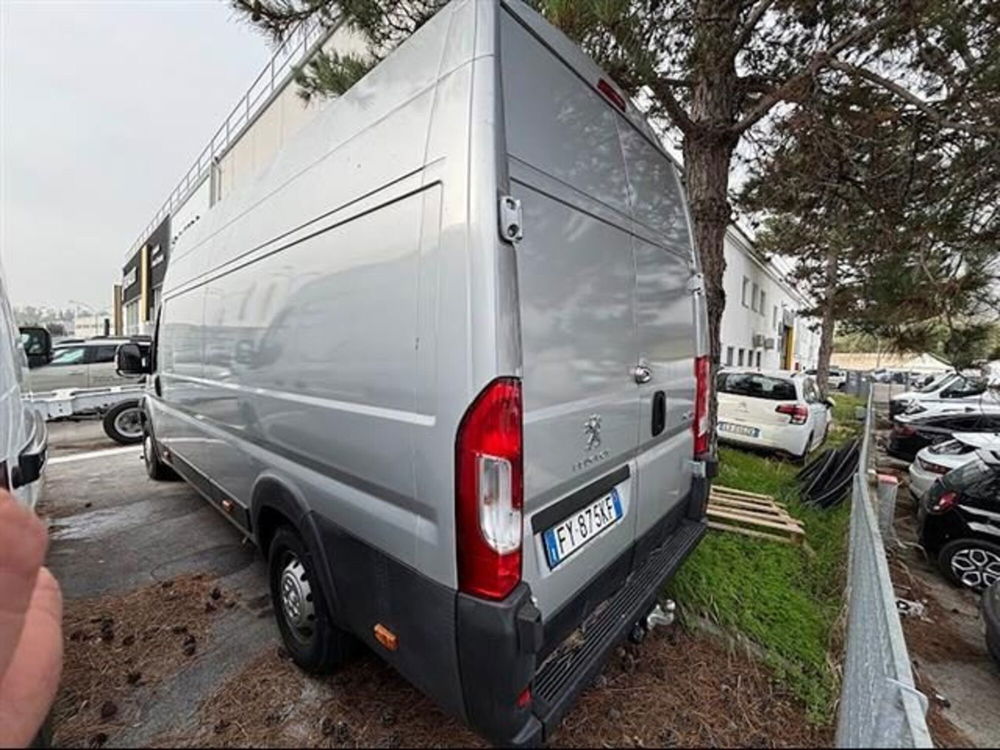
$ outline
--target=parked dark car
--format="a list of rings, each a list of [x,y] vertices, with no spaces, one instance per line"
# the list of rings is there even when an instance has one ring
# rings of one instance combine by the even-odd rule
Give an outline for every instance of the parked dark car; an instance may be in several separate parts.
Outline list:
[[[947,473],[931,487],[918,512],[920,543],[931,558],[936,560],[943,574],[954,584],[981,590],[1000,581],[1000,455],[990,450],[980,450],[972,460]]]
[[[921,413],[900,415],[893,418],[893,425],[887,450],[890,455],[911,462],[915,459],[917,452],[926,446],[950,439],[955,432],[1000,432],[1000,409],[991,406],[986,408],[969,406],[961,410],[948,410],[942,407],[932,407]]]
[[[986,629],[986,641],[989,652],[996,663],[1000,667],[1000,581],[990,587],[983,595],[982,604],[983,616]]]

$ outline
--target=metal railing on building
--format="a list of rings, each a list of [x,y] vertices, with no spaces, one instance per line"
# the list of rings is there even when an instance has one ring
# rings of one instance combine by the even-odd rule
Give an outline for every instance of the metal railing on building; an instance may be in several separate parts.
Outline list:
[[[129,249],[125,257],[130,258],[165,217],[174,213],[210,174],[212,167],[241,136],[270,103],[292,80],[298,67],[310,59],[340,25],[326,25],[314,16],[299,23],[285,38],[234,108]]]
[[[846,650],[836,738],[837,747],[928,748],[934,747],[926,724],[927,698],[915,688],[910,661],[896,604],[896,599],[869,485],[868,472],[873,450],[875,418],[872,391],[868,395],[864,434],[858,469],[853,482],[847,589],[848,608]]]

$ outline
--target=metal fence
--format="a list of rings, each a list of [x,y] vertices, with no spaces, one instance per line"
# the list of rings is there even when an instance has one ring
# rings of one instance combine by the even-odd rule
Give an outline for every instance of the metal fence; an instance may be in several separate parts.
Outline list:
[[[869,393],[861,455],[853,486],[849,549],[847,641],[836,740],[837,747],[928,748],[934,747],[926,723],[927,698],[915,689],[908,653],[896,605],[896,600],[869,486],[868,469],[872,451],[874,423],[873,393]]]

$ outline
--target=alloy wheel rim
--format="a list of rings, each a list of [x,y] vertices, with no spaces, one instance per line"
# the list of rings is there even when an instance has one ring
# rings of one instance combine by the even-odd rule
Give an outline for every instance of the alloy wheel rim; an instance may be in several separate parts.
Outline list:
[[[985,588],[1000,580],[1000,556],[992,551],[977,547],[970,547],[961,550],[952,556],[951,565],[953,571],[964,585],[974,589]]]

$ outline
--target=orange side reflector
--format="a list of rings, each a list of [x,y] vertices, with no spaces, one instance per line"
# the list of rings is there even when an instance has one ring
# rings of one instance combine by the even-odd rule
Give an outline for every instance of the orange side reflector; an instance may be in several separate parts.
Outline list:
[[[374,626],[374,636],[379,643],[389,651],[396,651],[398,647],[398,639],[396,635],[383,625],[379,623]]]
[[[221,503],[223,509],[227,512],[232,512],[234,505],[232,501],[227,499],[223,499]]]

